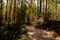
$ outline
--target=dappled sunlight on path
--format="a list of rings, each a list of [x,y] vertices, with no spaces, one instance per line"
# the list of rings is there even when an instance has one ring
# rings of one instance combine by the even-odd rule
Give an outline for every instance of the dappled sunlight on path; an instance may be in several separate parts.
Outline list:
[[[53,31],[49,31],[36,28],[31,26],[28,26],[26,27],[27,31],[27,40],[60,40],[60,36],[56,35],[58,34]]]

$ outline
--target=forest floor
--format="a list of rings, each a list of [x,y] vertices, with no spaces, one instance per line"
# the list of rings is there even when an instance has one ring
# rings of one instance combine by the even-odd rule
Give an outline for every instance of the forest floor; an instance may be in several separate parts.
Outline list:
[[[58,35],[57,34],[57,33],[53,31],[49,31],[40,29],[33,26],[28,26],[26,27],[27,31],[27,35],[26,33],[27,39],[28,40],[60,40],[60,36]]]

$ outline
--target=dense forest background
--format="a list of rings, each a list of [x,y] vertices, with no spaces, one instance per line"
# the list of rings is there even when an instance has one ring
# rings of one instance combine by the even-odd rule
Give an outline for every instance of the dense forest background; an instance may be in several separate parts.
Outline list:
[[[25,28],[27,25],[31,25],[33,21],[34,22],[35,22],[36,25],[34,26],[42,24],[45,22],[50,21],[60,21],[60,1],[58,0],[0,0],[0,40],[25,40],[26,39],[25,35],[24,35],[26,31],[25,32]],[[39,21],[38,22],[38,20],[39,20]],[[33,23],[33,25],[34,25],[34,24]]]

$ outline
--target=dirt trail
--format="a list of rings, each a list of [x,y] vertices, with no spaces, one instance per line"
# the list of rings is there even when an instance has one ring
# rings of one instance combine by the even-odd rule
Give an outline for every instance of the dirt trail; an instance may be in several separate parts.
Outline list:
[[[32,26],[28,26],[26,27],[27,31],[27,40],[60,40],[60,36],[56,36],[58,35],[53,31],[48,31],[39,29]]]

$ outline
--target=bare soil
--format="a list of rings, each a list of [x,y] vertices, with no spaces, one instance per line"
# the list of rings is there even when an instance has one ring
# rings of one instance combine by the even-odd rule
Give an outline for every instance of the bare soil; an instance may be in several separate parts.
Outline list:
[[[26,37],[27,35],[27,40],[60,40],[60,36],[54,31],[49,31],[40,29],[33,26],[27,26],[26,28],[27,32]]]

